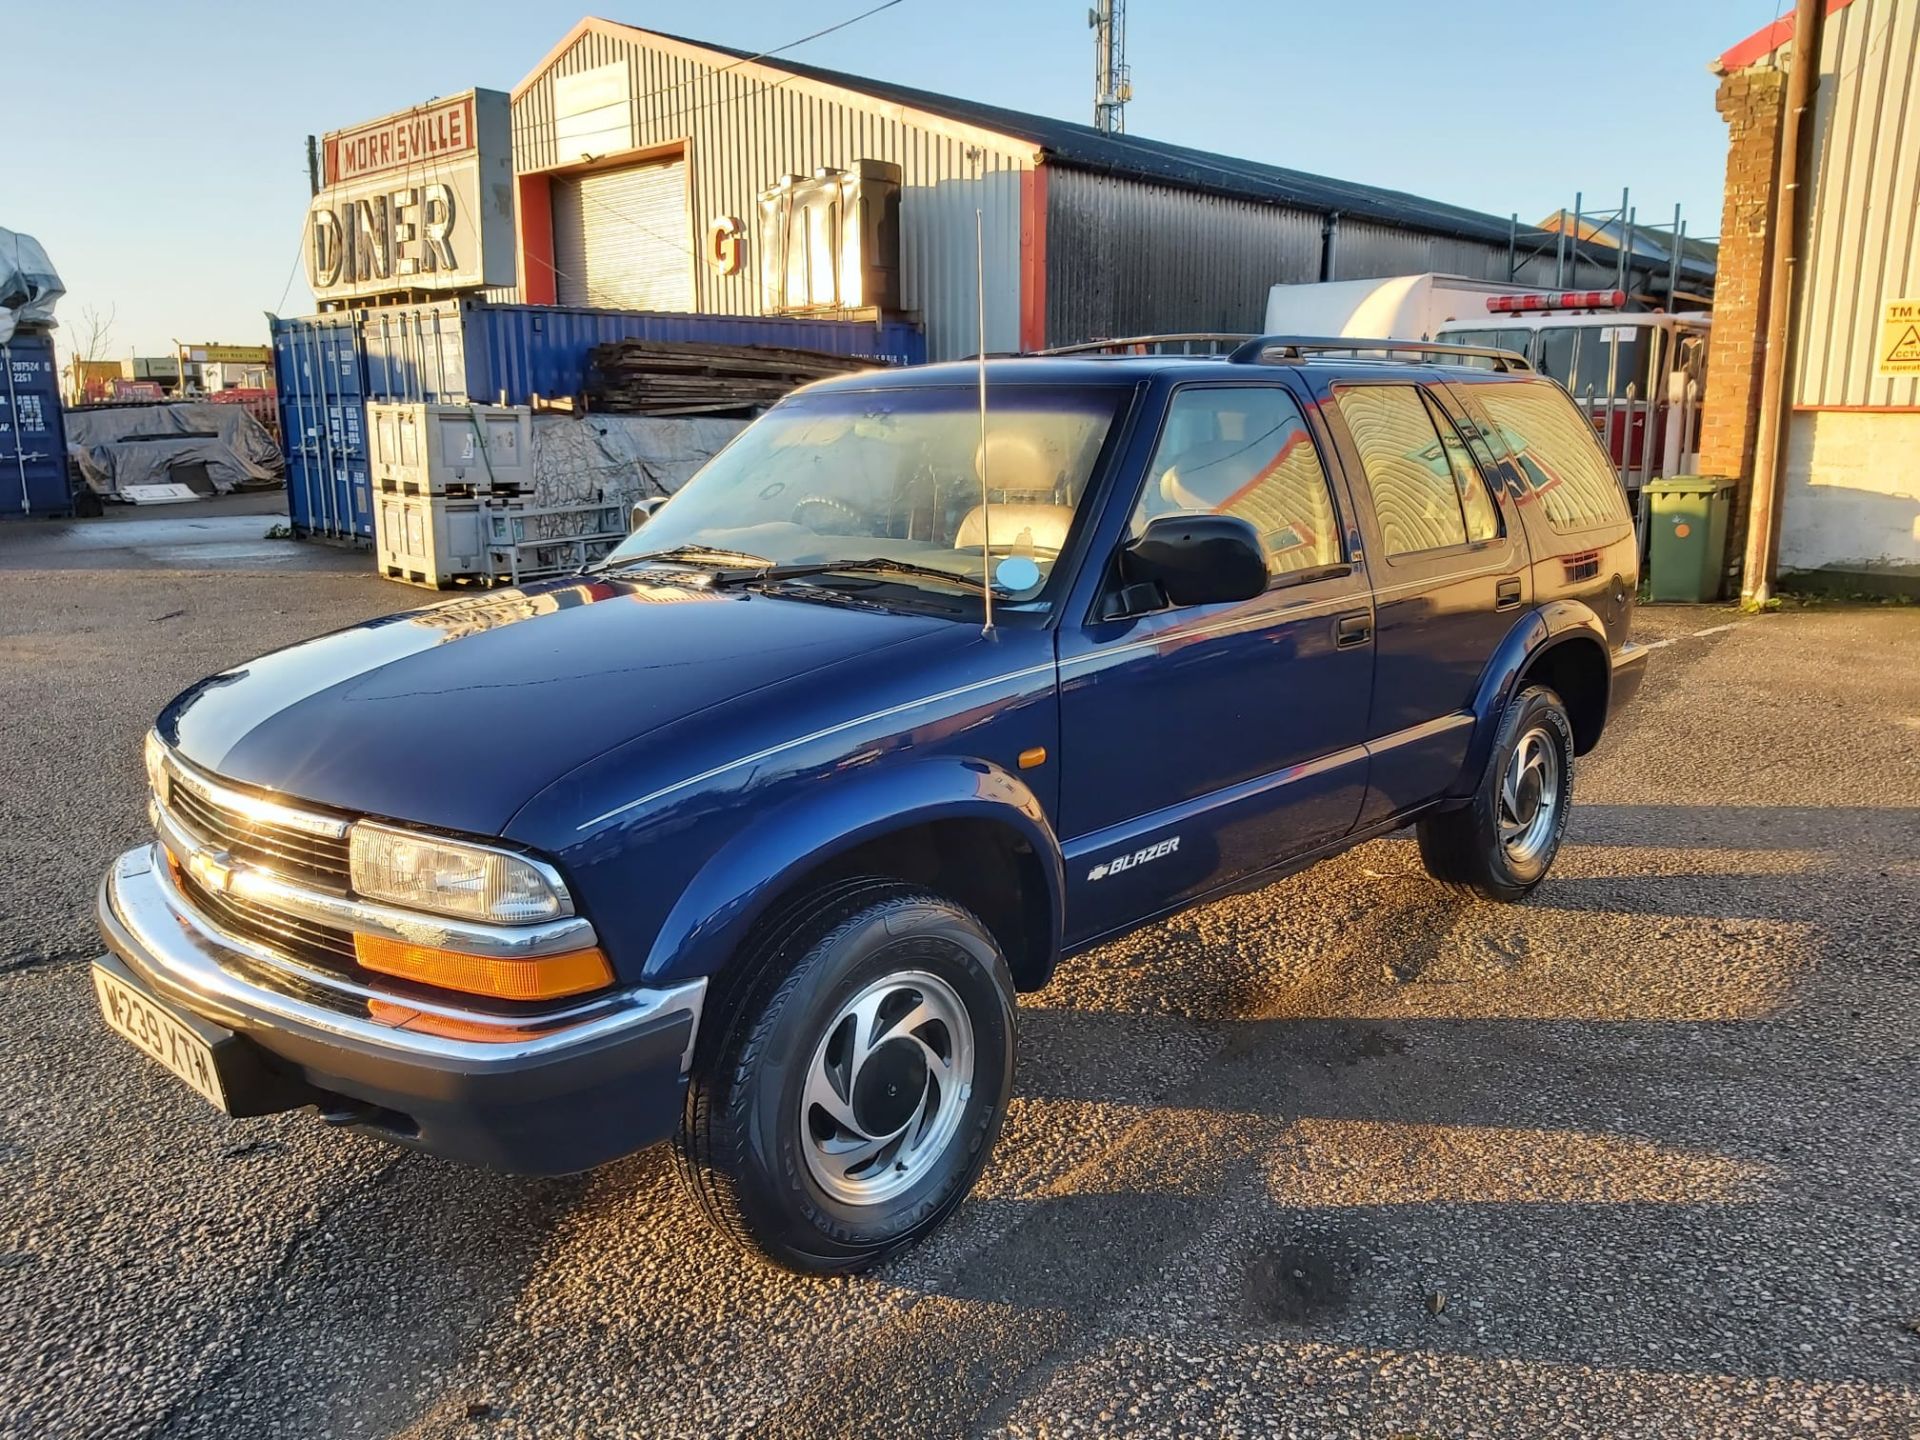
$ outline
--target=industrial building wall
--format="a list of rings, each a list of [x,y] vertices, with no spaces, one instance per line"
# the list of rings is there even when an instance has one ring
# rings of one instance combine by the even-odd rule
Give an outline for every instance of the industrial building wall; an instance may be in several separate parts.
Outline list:
[[[1563,273],[1556,282],[1554,245],[1551,236],[1524,237],[1510,250],[1508,244],[1435,234],[1343,217],[1335,239],[1335,279],[1360,279],[1429,272],[1526,285],[1543,289],[1613,289],[1618,281],[1617,251],[1588,242],[1580,246],[1578,264],[1569,250]],[[1654,283],[1665,290],[1666,268],[1640,259],[1635,266],[1638,287]]]
[[[685,51],[619,33],[588,29],[517,92],[512,105],[516,172],[558,171],[580,160],[559,152],[555,121],[554,79],[607,66],[626,67],[634,158],[683,146],[688,165],[690,227],[684,239],[696,310],[718,313],[761,314],[758,197],[786,175],[873,159],[901,166],[902,303],[923,318],[933,359],[972,354],[977,344],[974,228],[976,207],[984,212],[989,349],[1014,349],[1019,343],[1022,172],[1031,156],[955,126],[916,122],[895,106],[866,101],[805,80],[776,80],[750,64],[724,68]],[[721,215],[739,219],[747,236],[745,264],[733,275],[720,274],[699,258],[707,222]],[[594,154],[594,165],[618,163],[622,156]]]
[[[1263,321],[1268,289],[1273,283],[1313,281],[1319,278],[1322,219],[1316,214],[1051,165],[1046,166],[1046,340],[1055,345],[1134,334],[1202,331],[1257,332]]]
[[[1335,241],[1335,279],[1360,279],[1429,272],[1459,275],[1475,279],[1506,280],[1509,247],[1460,238],[1442,236],[1343,217]]]
[[[1255,332],[1263,325],[1270,286],[1321,280],[1326,217],[1317,212],[1207,194],[1057,165],[1044,165],[1046,204],[1046,338],[1053,345],[1135,334],[1200,331]],[[1333,278],[1345,280],[1431,272],[1502,281],[1508,278],[1509,246],[1342,217],[1333,240]],[[1521,254],[1517,282],[1551,287],[1555,260],[1550,244],[1530,260]],[[1583,260],[1566,288],[1613,288],[1616,270],[1595,260]]]
[[[1920,5],[1908,0],[1859,0],[1830,16],[1822,42],[1821,75],[1814,120],[1817,145],[1811,195],[1812,220],[1796,309],[1797,357],[1794,402],[1802,406],[1920,406],[1920,377],[1886,379],[1875,374],[1883,302],[1920,297],[1920,67]]]
[[[1920,595],[1920,376],[1879,376],[1885,302],[1920,297],[1920,81],[1920,5],[1910,0],[1857,0],[1829,16],[1822,45],[1810,218],[1794,315],[1795,372],[1791,379],[1792,419],[1786,456],[1780,536],[1782,571],[1842,571],[1863,588],[1890,588]]]

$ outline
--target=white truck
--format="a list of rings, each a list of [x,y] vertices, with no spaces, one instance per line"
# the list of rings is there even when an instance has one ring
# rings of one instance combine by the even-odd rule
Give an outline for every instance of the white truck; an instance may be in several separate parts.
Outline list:
[[[1440,326],[1450,320],[1476,319],[1488,315],[1487,296],[1522,291],[1522,286],[1430,272],[1359,280],[1273,285],[1269,291],[1264,326],[1265,333],[1337,337],[1435,340]]]

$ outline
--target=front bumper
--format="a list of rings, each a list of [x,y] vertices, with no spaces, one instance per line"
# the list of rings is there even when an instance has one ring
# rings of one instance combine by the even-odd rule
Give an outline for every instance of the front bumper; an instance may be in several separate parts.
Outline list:
[[[705,981],[658,990],[631,989],[527,1020],[392,996],[305,969],[211,929],[184,901],[150,845],[120,855],[101,884],[96,915],[105,944],[137,984],[165,1005],[233,1033],[242,1051],[234,1113],[249,1114],[313,1104],[330,1117],[440,1155],[517,1173],[558,1174],[589,1168],[664,1139],[677,1127]],[[402,1028],[426,1024],[440,1033]]]

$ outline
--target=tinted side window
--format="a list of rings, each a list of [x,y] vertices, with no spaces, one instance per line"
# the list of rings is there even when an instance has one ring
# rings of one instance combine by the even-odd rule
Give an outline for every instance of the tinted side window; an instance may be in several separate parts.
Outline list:
[[[1388,558],[1467,544],[1469,535],[1462,508],[1461,486],[1426,401],[1415,385],[1370,385],[1335,388],[1336,401],[1359,451]]]
[[[1277,576],[1342,563],[1341,537],[1324,470],[1301,413],[1289,394],[1275,386],[1184,389],[1175,394],[1133,523],[1134,534],[1159,515],[1197,512],[1233,515],[1248,520],[1259,533],[1271,573]]]
[[[1497,457],[1510,455],[1519,467],[1534,499],[1554,530],[1569,531],[1625,520],[1625,504],[1620,483],[1591,427],[1558,388],[1540,381],[1478,385],[1473,391],[1493,423],[1495,433],[1485,436]]]
[[[1464,518],[1468,539],[1475,542],[1497,538],[1501,532],[1501,521],[1485,482],[1464,441],[1450,417],[1438,408],[1431,396],[1425,396],[1432,420],[1440,436],[1448,465],[1453,477]]]

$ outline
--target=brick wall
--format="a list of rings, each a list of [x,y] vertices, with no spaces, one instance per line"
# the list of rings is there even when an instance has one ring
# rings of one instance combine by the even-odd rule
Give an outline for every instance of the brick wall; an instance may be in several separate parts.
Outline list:
[[[1784,93],[1784,72],[1763,64],[1728,74],[1721,82],[1715,103],[1730,132],[1699,466],[1704,475],[1737,478],[1732,553],[1740,554],[1755,445],[1765,347],[1764,313],[1770,255],[1774,181]]]

